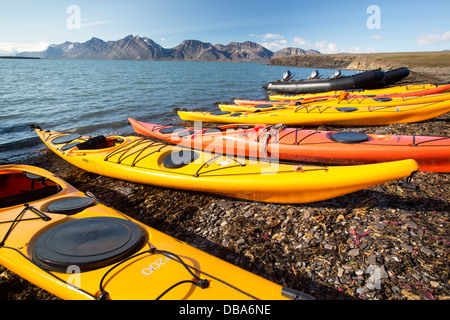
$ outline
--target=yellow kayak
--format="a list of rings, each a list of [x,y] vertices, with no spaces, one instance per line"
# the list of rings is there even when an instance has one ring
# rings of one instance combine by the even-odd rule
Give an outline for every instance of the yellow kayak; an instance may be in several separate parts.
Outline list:
[[[350,105],[337,105],[333,106],[323,105],[300,105],[293,108],[274,108],[273,110],[240,112],[222,111],[205,112],[177,110],[178,116],[184,120],[224,123],[243,123],[276,124],[282,123],[286,125],[330,125],[335,126],[358,125],[386,125],[396,123],[409,123],[427,120],[444,114],[450,111],[450,100],[419,104],[395,105],[386,106],[378,104]]]
[[[334,98],[311,100],[302,101],[296,104],[290,104],[282,105],[278,104],[274,105],[267,104],[263,105],[248,105],[226,104],[218,104],[219,110],[235,112],[246,111],[264,111],[288,109],[295,109],[299,107],[299,105],[308,106],[317,106],[324,107],[328,106],[332,107],[353,106],[360,106],[369,105],[374,108],[379,107],[387,107],[407,105],[422,104],[450,100],[450,93],[444,93],[442,94],[436,94],[417,97],[382,97],[378,98],[364,97],[360,98],[356,97],[350,98],[346,97],[342,98],[338,97]]]
[[[145,184],[217,194],[232,197],[257,201],[283,203],[299,203],[319,201],[336,197],[389,181],[407,177],[419,169],[417,162],[411,159],[384,163],[350,166],[319,166],[280,164],[276,158],[265,161],[237,158],[233,154],[225,155],[184,148],[133,136],[126,137],[114,136],[106,138],[102,136],[91,138],[51,131],[45,131],[36,125],[32,125],[39,137],[52,151],[70,163],[87,171],[119,179]]]
[[[102,204],[93,197],[80,192],[63,180],[40,168],[23,165],[0,165],[0,236],[2,240],[0,247],[0,264],[20,276],[63,299],[106,299],[121,300],[156,299],[179,300],[192,299],[196,300],[293,299],[313,299],[308,295],[286,288],[208,254],[141,223],[124,214]]]
[[[411,85],[395,86],[387,88],[375,89],[364,89],[342,90],[325,92],[309,94],[284,94],[270,95],[269,98],[271,100],[288,100],[288,101],[301,99],[320,96],[333,96],[340,95],[346,93],[370,96],[371,95],[385,95],[410,93],[414,94],[417,92],[422,90],[437,89],[444,86],[448,86],[448,83],[434,84],[417,84]]]

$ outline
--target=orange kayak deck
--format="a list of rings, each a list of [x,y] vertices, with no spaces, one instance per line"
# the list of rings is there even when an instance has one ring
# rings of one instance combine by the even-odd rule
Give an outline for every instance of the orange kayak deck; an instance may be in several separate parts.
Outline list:
[[[438,172],[450,172],[450,137],[391,135],[384,135],[368,134],[357,132],[345,132],[306,130],[257,124],[252,125],[244,124],[225,125],[214,128],[177,127],[146,123],[129,118],[130,122],[137,133],[187,147],[214,152],[250,157],[274,157],[284,160],[315,162],[343,165],[376,163],[406,159],[415,159],[419,165],[419,171]]]

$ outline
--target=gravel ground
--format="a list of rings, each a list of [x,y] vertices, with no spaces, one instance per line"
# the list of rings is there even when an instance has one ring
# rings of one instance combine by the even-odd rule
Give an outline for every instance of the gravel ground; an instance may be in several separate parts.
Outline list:
[[[449,257],[449,174],[437,173],[416,173],[412,182],[419,186],[419,190],[402,189],[397,180],[326,201],[294,205],[259,203],[199,193],[135,184],[85,172],[65,162],[44,148],[37,153],[29,156],[23,163],[42,167],[60,176],[82,191],[90,191],[101,201],[153,227],[218,257],[284,286],[302,291],[320,300],[450,300]],[[426,122],[351,129],[368,133],[418,135],[450,135],[449,125],[450,113]],[[49,300],[57,298],[0,267],[0,300]],[[425,83],[450,80],[450,68],[414,69],[404,83]],[[319,130],[343,129],[323,126]]]

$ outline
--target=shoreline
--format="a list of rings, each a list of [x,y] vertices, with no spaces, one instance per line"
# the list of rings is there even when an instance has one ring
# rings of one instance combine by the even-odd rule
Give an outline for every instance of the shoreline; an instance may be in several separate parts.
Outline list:
[[[450,288],[448,264],[450,253],[448,206],[450,202],[450,174],[428,173],[420,172],[414,175],[413,182],[419,185],[419,191],[401,189],[396,180],[336,198],[319,202],[291,205],[256,202],[229,198],[209,194],[141,185],[88,173],[69,164],[42,146],[39,151],[22,160],[23,164],[35,165],[51,171],[82,191],[90,191],[102,202],[144,223],[215,256],[284,286],[304,292],[320,300],[450,300]],[[351,130],[383,134],[449,135],[450,113],[437,118],[419,123],[369,127],[352,127]],[[57,298],[0,267],[0,300],[49,300]],[[425,70],[415,69],[402,83],[429,83],[431,75]],[[439,81],[450,81],[450,67],[445,67],[441,73],[431,74]],[[344,130],[344,128],[320,126],[317,130]]]

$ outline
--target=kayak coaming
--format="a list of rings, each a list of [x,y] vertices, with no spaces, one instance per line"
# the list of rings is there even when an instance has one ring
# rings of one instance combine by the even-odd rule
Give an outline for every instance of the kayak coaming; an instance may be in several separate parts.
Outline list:
[[[323,131],[286,127],[280,124],[275,126],[256,124],[245,126],[238,124],[225,125],[214,128],[189,127],[175,132],[175,134],[164,134],[159,131],[171,127],[147,123],[127,118],[137,133],[186,147],[248,157],[258,157],[263,159],[267,156],[284,160],[311,162],[342,165],[350,165],[385,162],[403,159],[415,159],[419,165],[419,171],[438,172],[450,172],[450,137],[390,135],[367,134],[367,140],[356,143],[338,143],[331,138],[337,131]]]
[[[170,188],[191,190],[256,201],[282,203],[298,203],[319,201],[343,195],[385,182],[410,176],[413,172],[418,170],[418,163],[411,159],[378,164],[370,164],[362,166],[332,167],[308,165],[309,166],[284,164],[274,161],[263,162],[196,151],[200,156],[194,161],[180,168],[168,169],[162,165],[165,157],[184,148],[135,137],[122,137],[123,141],[119,146],[98,150],[78,150],[75,146],[63,152],[51,143],[52,135],[61,135],[58,133],[35,128],[36,133],[47,146],[65,160],[84,170],[118,179]]]
[[[374,126],[377,125],[386,125],[396,123],[407,123],[423,121],[442,115],[450,111],[450,100],[436,102],[410,105],[379,106],[363,105],[353,105],[350,107],[341,106],[337,107],[314,105],[313,106],[303,105],[298,106],[294,109],[287,108],[279,110],[272,110],[257,112],[243,112],[239,114],[228,114],[214,115],[210,112],[187,111],[179,110],[177,112],[179,117],[183,120],[212,122],[225,123],[250,123],[275,124],[282,123],[286,125],[326,125],[337,126],[360,125]]]
[[[47,212],[45,208],[59,199],[71,197],[87,197],[87,195],[76,189],[63,180],[43,169],[24,165],[1,165],[0,173],[28,172],[48,178],[62,186],[62,190],[53,196],[30,202],[29,205],[45,213],[51,220],[22,220],[37,217],[27,210],[6,238],[4,235],[10,227],[9,222],[13,221],[24,208],[24,204],[1,208],[0,232],[5,243],[0,248],[0,263],[8,269],[29,281],[63,299],[91,300],[105,298],[117,300],[155,299],[177,281],[188,280],[195,280],[174,257],[179,257],[199,278],[208,280],[209,284],[203,288],[191,283],[177,286],[164,295],[164,299],[202,299],[240,299],[287,299],[282,293],[283,287],[270,281],[222,260],[143,224],[136,220],[97,201],[95,205],[73,215]],[[137,253],[117,263],[97,269],[79,273],[70,271],[66,273],[46,270],[36,264],[32,259],[34,245],[39,237],[47,231],[63,223],[93,217],[111,217],[131,221],[138,226],[144,234],[147,243],[142,246]],[[301,298],[309,297],[300,293]],[[71,269],[76,271],[76,265]],[[171,255],[172,259],[166,259]]]

